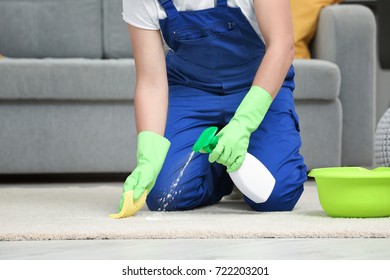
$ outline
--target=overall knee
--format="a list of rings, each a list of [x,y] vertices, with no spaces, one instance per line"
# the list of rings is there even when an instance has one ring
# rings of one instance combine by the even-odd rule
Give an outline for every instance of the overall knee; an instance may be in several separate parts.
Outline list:
[[[202,186],[191,186],[188,184],[182,184],[184,185],[170,186],[156,185],[152,190],[148,196],[146,202],[149,210],[154,211],[179,211],[190,210],[199,207],[203,205],[207,199],[208,195],[204,190]]]
[[[156,192],[154,188],[149,194],[147,197],[146,202],[147,206],[150,211],[172,211],[172,204],[167,201],[168,199],[167,195],[163,193],[159,192]]]

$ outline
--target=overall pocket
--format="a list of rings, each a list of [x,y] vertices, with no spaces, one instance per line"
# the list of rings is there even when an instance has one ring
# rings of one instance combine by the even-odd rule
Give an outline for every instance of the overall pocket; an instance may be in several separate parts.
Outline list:
[[[229,21],[218,21],[206,27],[187,26],[187,27],[173,31],[173,37],[175,41],[175,48],[174,50],[178,56],[196,65],[210,69],[217,69],[223,67],[233,67],[244,63],[243,59],[248,52],[243,42],[241,34],[239,29],[235,22]]]

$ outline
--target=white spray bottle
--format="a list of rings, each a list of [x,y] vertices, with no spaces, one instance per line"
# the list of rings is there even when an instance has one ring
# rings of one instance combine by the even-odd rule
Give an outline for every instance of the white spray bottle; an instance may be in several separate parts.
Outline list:
[[[275,179],[268,169],[255,157],[247,152],[244,161],[241,167],[236,171],[229,173],[232,180],[237,187],[243,194],[256,203],[261,203],[267,201],[275,185]],[[217,144],[219,140],[216,134],[218,127],[209,127],[203,131],[194,145],[192,150],[196,152],[211,153]]]

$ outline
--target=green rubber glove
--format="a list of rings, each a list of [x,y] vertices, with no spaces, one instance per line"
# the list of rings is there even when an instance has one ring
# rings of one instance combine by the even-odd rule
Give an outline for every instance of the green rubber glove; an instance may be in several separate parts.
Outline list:
[[[262,121],[272,102],[272,96],[267,91],[260,87],[253,85],[240,104],[231,120],[217,135],[219,139],[218,143],[212,152],[209,156],[209,162],[217,162],[226,166],[228,172],[232,172],[238,169],[243,163],[249,145],[249,141],[251,133],[256,130]]]
[[[133,200],[136,201],[143,193],[146,190],[150,191],[153,187],[160,172],[170,146],[170,141],[162,136],[151,131],[143,131],[138,134],[137,159],[137,166],[131,174],[125,181],[123,187],[123,194],[131,190],[134,190]],[[118,210],[120,212],[123,206],[124,196],[122,195]]]

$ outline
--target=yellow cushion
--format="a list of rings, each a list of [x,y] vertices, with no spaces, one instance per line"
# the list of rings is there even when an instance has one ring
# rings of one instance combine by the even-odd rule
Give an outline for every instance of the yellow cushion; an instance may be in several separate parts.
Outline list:
[[[295,58],[310,58],[310,52],[308,47],[316,31],[317,27],[319,14],[322,8],[326,6],[342,2],[342,0],[290,0],[293,19],[294,31],[294,36]]]

